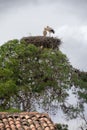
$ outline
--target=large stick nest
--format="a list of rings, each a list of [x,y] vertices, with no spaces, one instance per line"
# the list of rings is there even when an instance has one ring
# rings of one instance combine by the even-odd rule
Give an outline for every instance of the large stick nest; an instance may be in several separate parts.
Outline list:
[[[21,43],[29,44],[33,44],[37,46],[37,47],[41,46],[40,47],[48,48],[59,49],[59,47],[61,43],[60,39],[52,37],[36,36],[31,36],[27,37],[23,37],[21,40],[20,39]]]

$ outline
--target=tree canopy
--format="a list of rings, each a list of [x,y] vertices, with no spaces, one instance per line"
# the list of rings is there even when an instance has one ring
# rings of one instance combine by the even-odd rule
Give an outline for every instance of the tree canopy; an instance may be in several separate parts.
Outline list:
[[[1,46],[0,49],[0,110],[5,110],[9,109],[14,108],[25,111],[32,111],[36,109],[37,108],[37,104],[47,110],[49,110],[49,107],[54,107],[59,106],[63,109],[64,113],[66,109],[69,109],[67,113],[69,113],[72,107],[73,106],[66,106],[65,102],[66,102],[67,98],[69,95],[68,90],[73,86],[75,86],[75,88],[78,98],[80,99],[79,104],[80,108],[84,108],[80,106],[82,106],[82,102],[87,104],[87,72],[82,72],[72,67],[69,62],[68,59],[59,49],[50,47],[47,48],[46,46],[42,48],[31,43],[27,44],[26,45],[27,41],[23,39],[23,40],[20,41],[16,39],[9,41]],[[77,112],[77,109],[73,109],[74,112]]]

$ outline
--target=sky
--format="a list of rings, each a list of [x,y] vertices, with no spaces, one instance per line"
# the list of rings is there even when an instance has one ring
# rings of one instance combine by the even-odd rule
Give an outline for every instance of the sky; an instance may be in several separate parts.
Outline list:
[[[55,31],[55,34],[52,36],[60,38],[62,40],[62,44],[60,48],[63,53],[67,55],[68,58],[71,65],[76,68],[81,70],[82,71],[87,71],[87,15],[87,0],[0,0],[0,45],[1,45],[9,40],[14,39],[20,39],[25,36],[42,35],[43,29],[43,28],[47,26],[47,25],[52,27]]]

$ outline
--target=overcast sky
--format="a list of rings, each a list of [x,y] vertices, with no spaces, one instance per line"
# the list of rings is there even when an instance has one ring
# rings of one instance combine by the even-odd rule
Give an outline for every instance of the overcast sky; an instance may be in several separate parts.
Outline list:
[[[69,60],[74,67],[79,69],[82,70],[87,71],[87,0],[0,0],[0,43],[1,45],[5,42],[11,39],[17,38],[19,39],[23,37],[23,36],[36,35],[42,35],[43,28],[48,25],[54,28],[56,37],[61,38],[62,42],[61,48],[62,52],[66,54],[69,59]]]

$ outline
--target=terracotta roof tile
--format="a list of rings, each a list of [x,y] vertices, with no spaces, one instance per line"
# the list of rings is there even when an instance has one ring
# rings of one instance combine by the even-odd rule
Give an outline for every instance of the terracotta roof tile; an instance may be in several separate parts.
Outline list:
[[[0,112],[0,130],[56,130],[54,123],[52,121],[48,115],[49,114],[34,112],[29,112],[15,113],[11,114],[3,112]]]

